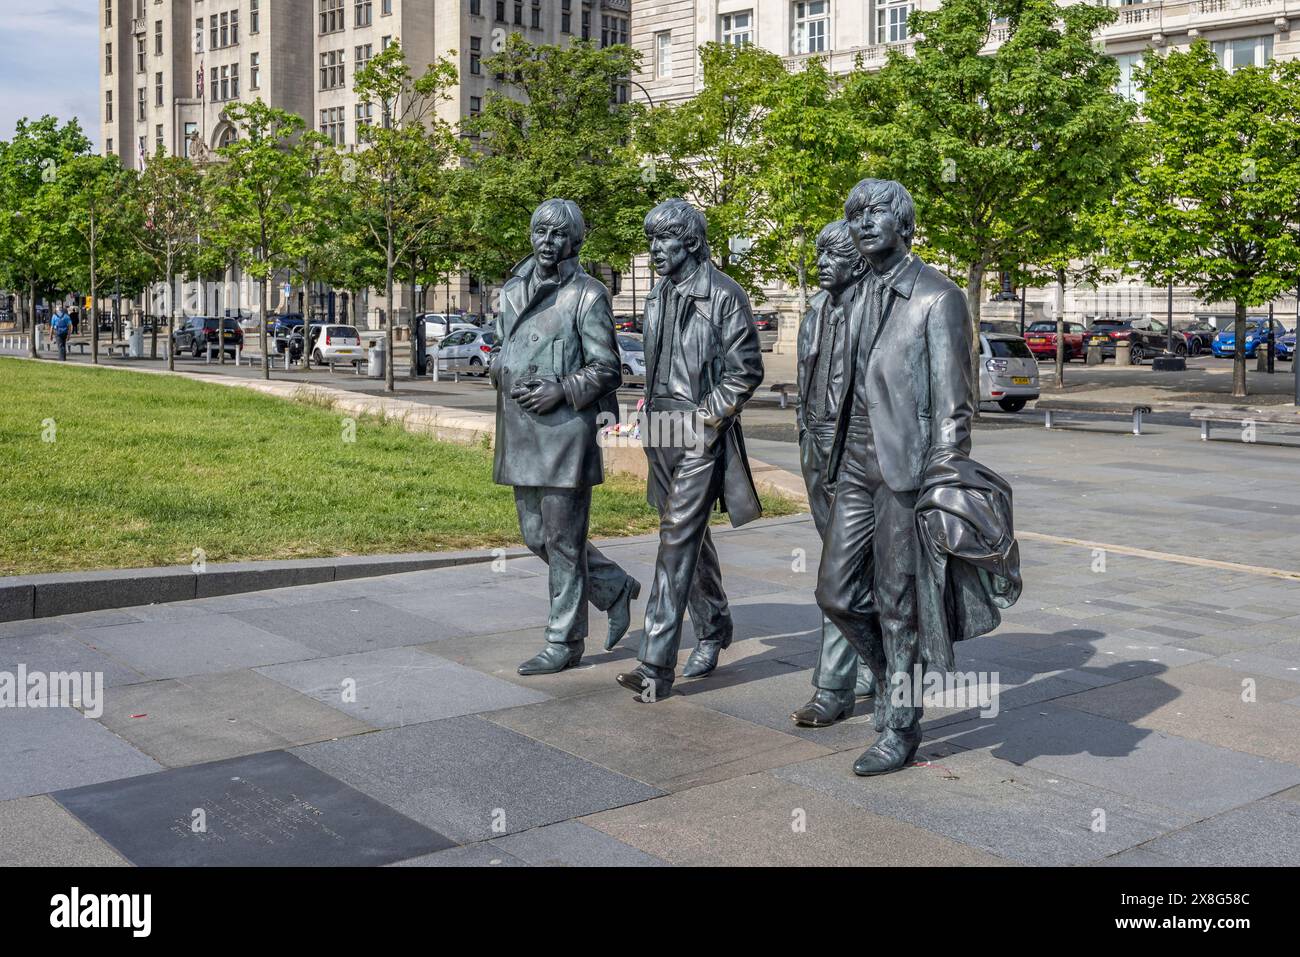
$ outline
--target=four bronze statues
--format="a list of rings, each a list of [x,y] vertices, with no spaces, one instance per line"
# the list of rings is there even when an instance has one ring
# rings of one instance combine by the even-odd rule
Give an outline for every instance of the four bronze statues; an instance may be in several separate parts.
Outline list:
[[[801,465],[822,550],[815,595],[823,615],[813,697],[790,716],[800,726],[822,728],[853,715],[859,698],[872,700],[877,741],[853,765],[862,777],[896,771],[912,762],[921,739],[920,675],[953,670],[953,642],[989,632],[1020,593],[1019,561],[1012,523],[1010,488],[1000,476],[970,458],[972,328],[963,292],[911,251],[916,214],[910,194],[896,182],[868,179],[856,184],[845,203],[845,218],[828,224],[816,238],[819,285],[798,336],[798,422]],[[642,440],[648,462],[648,499],[660,516],[659,544],[636,668],[616,677],[644,703],[670,695],[687,612],[697,641],[680,675],[687,679],[709,675],[732,640],[732,620],[708,523],[716,506],[738,527],[762,512],[747,462],[739,415],[765,374],[757,334],[746,292],[710,261],[704,216],[684,200],[672,198],[649,211],[644,226],[658,280],[646,298],[643,327],[646,368]],[[544,650],[518,667],[521,675],[552,673],[579,664],[584,650],[588,601],[609,614],[608,649],[626,633],[640,584],[586,540],[592,486],[603,480],[596,414],[610,410],[622,378],[607,289],[577,263],[585,227],[576,204],[551,199],[536,209],[530,226],[534,252],[505,285],[492,379],[498,390],[495,482],[513,485],[524,541],[549,566],[551,607]]]

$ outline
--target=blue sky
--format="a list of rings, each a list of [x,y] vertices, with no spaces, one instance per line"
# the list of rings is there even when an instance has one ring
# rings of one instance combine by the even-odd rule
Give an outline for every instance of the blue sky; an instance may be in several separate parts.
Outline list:
[[[50,112],[64,121],[77,116],[86,134],[98,145],[100,117],[98,16],[102,0],[0,0],[0,139],[9,139],[20,116],[35,118]]]

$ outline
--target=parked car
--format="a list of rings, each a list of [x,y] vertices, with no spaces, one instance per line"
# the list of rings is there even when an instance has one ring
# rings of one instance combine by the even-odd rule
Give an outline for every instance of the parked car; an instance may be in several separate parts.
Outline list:
[[[1018,321],[1006,320],[980,320],[979,327],[981,333],[994,333],[1004,335],[1010,335],[1019,337],[1019,325]]]
[[[754,313],[754,323],[758,331],[763,332],[774,332],[778,331],[779,325],[779,313],[775,312]]]
[[[1254,358],[1258,344],[1266,341],[1269,320],[1265,318],[1248,317],[1245,327],[1245,336],[1244,345],[1246,358]],[[1212,352],[1215,357],[1222,358],[1232,357],[1235,353],[1235,327],[1230,325],[1216,335],[1212,343]],[[1283,337],[1289,331],[1278,320],[1273,319],[1272,332],[1275,342]]]
[[[1044,320],[1031,323],[1027,329],[1025,338],[1027,346],[1037,359],[1055,359],[1057,350],[1057,322]],[[1085,354],[1084,339],[1084,326],[1077,322],[1064,322],[1063,326],[1064,330],[1064,358],[1067,362],[1076,357],[1082,358]]]
[[[309,332],[312,362],[324,365],[333,362],[346,362],[356,365],[365,356],[360,333],[355,327],[339,324],[322,323],[311,325]]]
[[[613,317],[614,327],[616,331],[634,333],[641,331],[641,323],[639,317],[631,315],[617,315]]]
[[[467,317],[449,314],[425,313],[417,317],[424,323],[426,347],[430,348],[439,343],[451,333],[457,330],[473,330],[479,328],[475,323],[468,321]]]
[[[299,313],[288,313],[271,317],[271,325],[267,333],[274,338],[278,338],[289,335],[295,331],[301,333],[304,323],[304,317]]]
[[[1211,350],[1213,340],[1218,332],[1218,328],[1211,322],[1202,318],[1181,324],[1175,324],[1175,332],[1181,332],[1187,344],[1188,355],[1195,356]]]
[[[1037,361],[1024,340],[1017,336],[998,333],[985,333],[980,336],[981,357],[980,372],[980,385],[981,401],[996,402],[1005,412],[1019,412],[1029,400],[1040,397],[1040,382]]]
[[[495,332],[474,327],[454,330],[442,339],[438,347],[437,360],[439,371],[449,371],[452,365],[467,365],[473,367],[482,367],[481,375],[486,375],[490,360],[492,349],[496,342]]]
[[[1085,338],[1088,345],[1099,345],[1103,358],[1115,356],[1117,343],[1123,341],[1130,342],[1130,359],[1133,364],[1139,364],[1143,359],[1165,354],[1168,341],[1168,328],[1163,321],[1145,317],[1129,317],[1125,318],[1102,318],[1094,321]],[[1184,337],[1175,334],[1173,348],[1174,355],[1185,356],[1188,352],[1188,346]]]
[[[619,333],[617,339],[620,353],[621,369],[623,376],[645,376],[646,372],[643,337],[638,334],[631,334]]]
[[[1275,343],[1275,357],[1280,360],[1288,360],[1294,358],[1296,347],[1296,332],[1294,331],[1280,337]]]
[[[234,356],[237,347],[243,346],[244,336],[238,322],[232,318],[202,317],[189,317],[172,332],[172,350],[177,354],[188,352],[195,358],[200,358],[205,355],[208,344],[217,345],[221,337],[221,330],[224,326],[225,351]]]

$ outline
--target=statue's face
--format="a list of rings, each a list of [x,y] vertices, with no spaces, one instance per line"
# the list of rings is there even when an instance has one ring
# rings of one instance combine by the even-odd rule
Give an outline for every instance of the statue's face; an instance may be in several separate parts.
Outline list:
[[[847,256],[839,251],[824,249],[819,251],[817,259],[818,281],[820,287],[835,294],[841,293],[850,286],[859,278],[859,273],[854,270],[859,261],[857,256]]]
[[[865,257],[873,255],[881,256],[897,249],[906,249],[908,245],[899,231],[899,224],[887,201],[883,199],[873,199],[848,219],[851,232],[861,254]]]
[[[544,268],[553,269],[557,264],[573,255],[573,243],[567,225],[542,221],[533,226],[531,234],[532,247],[537,260]]]
[[[658,274],[667,276],[678,273],[687,263],[693,259],[692,252],[683,238],[667,234],[658,234],[650,239],[650,257]]]

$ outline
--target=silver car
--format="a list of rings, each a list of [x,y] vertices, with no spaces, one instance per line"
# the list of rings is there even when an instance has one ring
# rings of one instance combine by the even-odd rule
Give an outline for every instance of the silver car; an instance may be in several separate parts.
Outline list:
[[[625,379],[630,376],[639,376],[644,378],[646,371],[643,337],[639,334],[619,333],[617,338],[623,375]]]
[[[490,360],[492,348],[497,339],[493,331],[472,327],[453,331],[442,340],[437,349],[437,364],[439,372],[450,371],[452,366],[469,366],[471,373],[486,375]]]
[[[1015,335],[999,333],[983,333],[980,337],[980,393],[982,402],[995,402],[1006,412],[1018,412],[1031,400],[1039,398],[1040,388],[1038,364],[1023,338]]]

